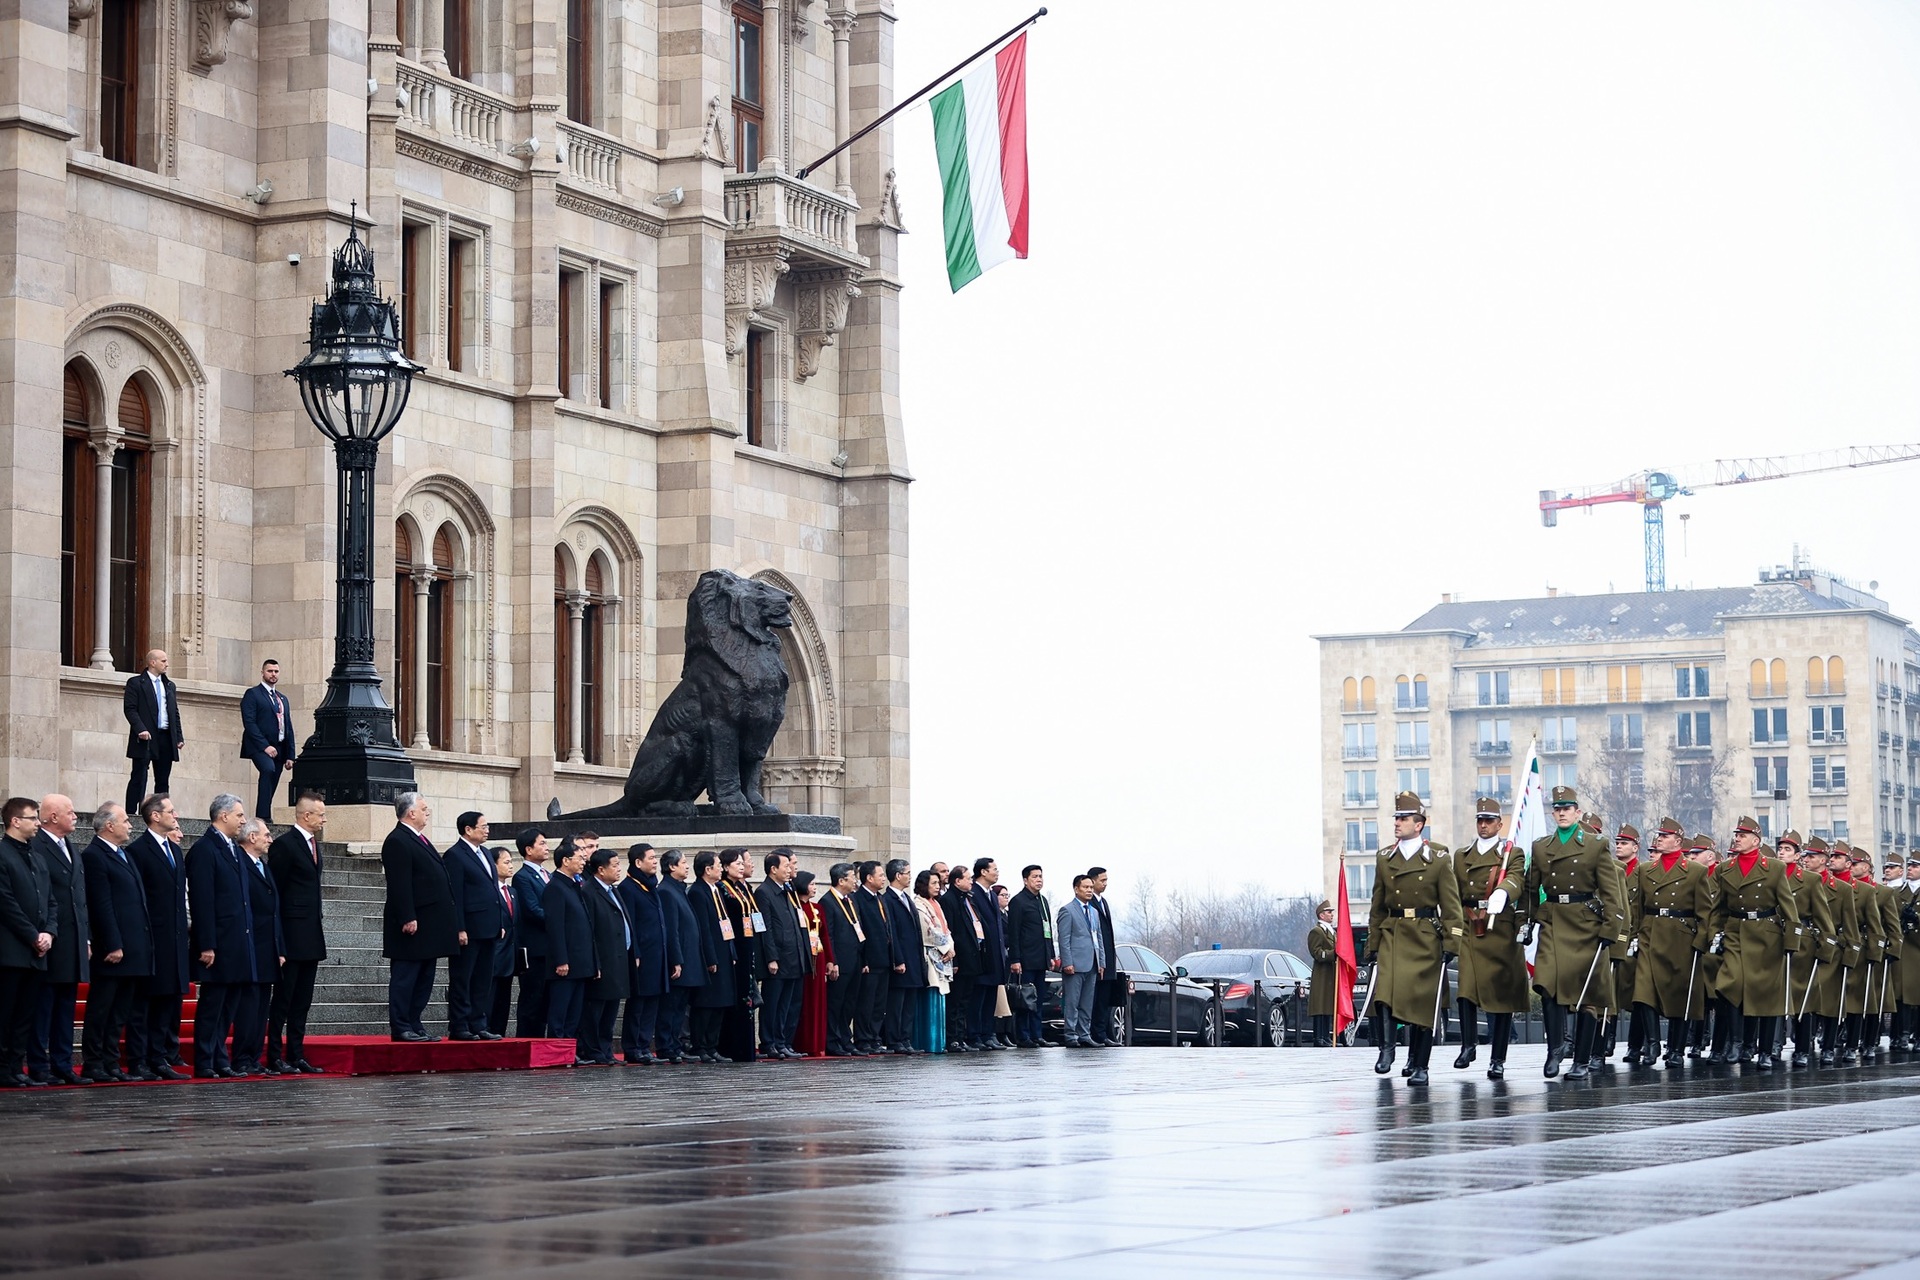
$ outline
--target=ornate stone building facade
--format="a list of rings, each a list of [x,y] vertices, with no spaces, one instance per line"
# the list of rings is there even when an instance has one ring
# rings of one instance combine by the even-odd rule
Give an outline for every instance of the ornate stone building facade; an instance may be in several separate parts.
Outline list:
[[[0,196],[8,269],[0,274],[0,391],[9,420],[0,558],[11,604],[0,660],[0,761],[9,794],[65,790],[85,806],[126,786],[121,688],[146,647],[170,651],[188,740],[172,786],[189,814],[222,788],[251,796],[251,769],[239,756],[239,697],[266,657],[279,659],[303,736],[332,661],[335,464],[283,375],[305,352],[307,314],[355,203],[423,374],[381,461],[376,652],[421,784],[444,818],[469,805],[519,819],[612,797],[649,719],[679,676],[683,601],[701,571],[719,567],[772,580],[796,595],[791,704],[768,777],[776,803],[839,816],[864,851],[900,852],[908,846],[906,468],[898,390],[898,211],[886,128],[802,181],[794,172],[891,104],[893,0],[200,0],[27,0],[7,17]]]

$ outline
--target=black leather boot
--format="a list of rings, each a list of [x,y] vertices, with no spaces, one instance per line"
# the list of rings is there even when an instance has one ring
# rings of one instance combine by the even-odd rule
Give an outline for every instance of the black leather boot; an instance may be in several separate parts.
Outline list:
[[[1587,1079],[1593,1073],[1589,1062],[1599,1038],[1600,1029],[1598,1016],[1581,1010],[1575,1017],[1575,1036],[1573,1066],[1567,1071],[1567,1080]]]
[[[1510,1042],[1513,1014],[1494,1014],[1490,1016],[1489,1029],[1490,1062],[1487,1075],[1490,1080],[1504,1079],[1507,1051]]]
[[[1457,1069],[1464,1069],[1475,1061],[1478,1036],[1478,1007],[1466,999],[1458,999],[1456,1003],[1461,1023],[1461,1047],[1452,1066]]]
[[[1566,1010],[1555,1001],[1543,1000],[1543,1009],[1547,1046],[1547,1055],[1543,1073],[1547,1079],[1559,1076],[1564,1042],[1563,1037],[1566,1021]]]
[[[1429,1082],[1428,1062],[1432,1051],[1434,1032],[1428,1027],[1409,1027],[1409,1064],[1408,1083],[1409,1087],[1425,1088]]]
[[[1682,1018],[1669,1018],[1667,1048],[1664,1060],[1666,1068],[1677,1068],[1684,1065],[1687,1040],[1687,1024]]]
[[[1374,1069],[1377,1074],[1385,1075],[1391,1071],[1395,1060],[1395,1030],[1393,1021],[1387,1013],[1381,1011],[1373,1014],[1371,1019],[1372,1033],[1378,1046],[1379,1052]]]
[[[1773,1053],[1779,1018],[1768,1016],[1760,1019],[1758,1049],[1753,1058],[1753,1063],[1757,1070],[1772,1071],[1774,1064]]]

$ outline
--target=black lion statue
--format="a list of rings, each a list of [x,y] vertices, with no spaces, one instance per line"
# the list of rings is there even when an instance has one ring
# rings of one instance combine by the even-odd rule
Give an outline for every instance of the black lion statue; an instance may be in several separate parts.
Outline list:
[[[551,817],[586,818],[695,815],[697,799],[704,790],[716,813],[724,815],[775,814],[781,811],[762,797],[759,787],[763,761],[783,720],[789,682],[776,629],[792,627],[791,595],[775,587],[722,570],[703,572],[689,599],[685,632],[685,662],[680,682],[656,714],[634,761],[621,798],[608,805]]]

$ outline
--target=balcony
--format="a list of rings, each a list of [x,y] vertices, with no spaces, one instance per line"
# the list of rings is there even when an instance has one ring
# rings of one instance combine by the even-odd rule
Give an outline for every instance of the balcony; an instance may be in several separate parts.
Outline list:
[[[1394,749],[1394,758],[1405,760],[1431,758],[1431,748],[1429,744],[1416,744],[1414,745],[1396,745]]]
[[[1816,681],[1810,680],[1806,682],[1806,694],[1810,697],[1833,697],[1844,696],[1846,689],[1846,683],[1844,679],[1825,681]]]
[[[1475,745],[1473,754],[1479,758],[1503,758],[1512,756],[1512,746],[1510,741],[1481,741]]]
[[[1777,685],[1761,683],[1749,685],[1749,699],[1758,699],[1783,698],[1788,697],[1788,688],[1784,683]]]
[[[1902,801],[1907,797],[1907,785],[1900,783],[1895,783],[1893,787],[1893,797]]]
[[[1882,681],[1877,684],[1877,695],[1880,700],[1888,700],[1893,688],[1888,682]]]
[[[1885,747],[1890,745],[1891,739],[1891,732],[1884,729],[1879,732],[1879,745]]]
[[[1505,804],[1512,801],[1512,788],[1510,784],[1498,788],[1483,786],[1477,786],[1472,797],[1476,800],[1492,797],[1499,799]]]
[[[1893,734],[1891,745],[1894,751],[1901,751],[1905,749],[1907,740],[1902,734]]]
[[[1343,809],[1378,809],[1379,802],[1377,793],[1362,795],[1348,792],[1343,799]]]
[[[1551,738],[1542,740],[1539,749],[1541,755],[1570,755],[1577,753],[1577,738]]]
[[[1755,783],[1750,793],[1753,798],[1762,799],[1784,799],[1789,798],[1789,790],[1786,786],[1770,787]]]
[[[1407,699],[1396,699],[1394,711],[1403,713],[1414,712],[1422,712],[1430,710],[1430,704],[1427,697],[1423,696],[1417,698]]]
[[[1607,741],[1607,749],[1615,751],[1623,751],[1636,752],[1644,750],[1644,738],[1639,736],[1623,737],[1610,737]]]
[[[1842,777],[1831,781],[1825,784],[1817,784],[1809,787],[1809,795],[1820,796],[1845,795],[1848,789],[1846,779]]]
[[[1889,697],[1890,702],[1895,705],[1901,705],[1904,699],[1904,694],[1902,688],[1896,684],[1891,686]]]
[[[1892,792],[1892,784],[1890,780],[1882,779],[1879,785],[1879,794],[1883,797],[1891,796]]]
[[[1342,753],[1342,759],[1346,761],[1372,761],[1378,758],[1377,746],[1367,745],[1361,746],[1344,746]]]
[[[1341,714],[1345,715],[1376,714],[1378,705],[1372,701],[1360,702],[1342,703]]]
[[[622,163],[626,150],[613,138],[571,121],[563,121],[556,124],[556,156],[566,167],[568,182],[609,196],[620,193]]]
[[[869,263],[858,253],[854,230],[858,205],[784,173],[727,174],[724,204],[728,227],[728,255],[776,257],[795,268],[863,270]]]
[[[475,153],[515,172],[519,168],[503,151],[504,130],[515,109],[512,101],[462,80],[403,60],[396,65],[397,100],[403,132],[429,136],[435,141],[464,152]]]

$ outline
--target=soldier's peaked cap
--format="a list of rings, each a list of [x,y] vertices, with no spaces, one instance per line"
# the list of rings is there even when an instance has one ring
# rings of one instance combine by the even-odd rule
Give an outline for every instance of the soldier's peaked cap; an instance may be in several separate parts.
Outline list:
[[[1402,791],[1395,796],[1394,817],[1411,816],[1424,816],[1425,812],[1421,799],[1417,794],[1409,791]]]
[[[1657,829],[1659,833],[1677,835],[1684,839],[1686,833],[1683,825],[1671,816],[1661,817]]]
[[[1735,825],[1735,833],[1760,835],[1760,826],[1755,818],[1743,815],[1739,817]]]
[[[1638,844],[1642,840],[1639,831],[1632,825],[1623,823],[1616,834],[1616,840],[1626,840]]]
[[[1489,795],[1483,795],[1476,798],[1475,817],[1501,817],[1503,813],[1502,805],[1497,797]]]
[[[1550,803],[1554,805],[1569,804],[1577,805],[1578,801],[1576,790],[1572,787],[1561,785],[1553,787],[1550,797]]]

